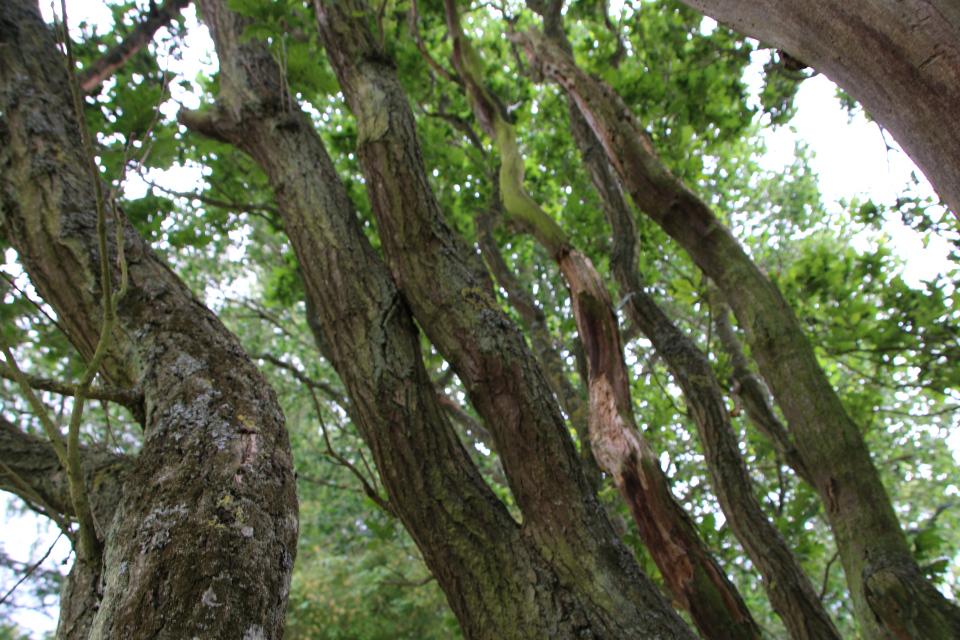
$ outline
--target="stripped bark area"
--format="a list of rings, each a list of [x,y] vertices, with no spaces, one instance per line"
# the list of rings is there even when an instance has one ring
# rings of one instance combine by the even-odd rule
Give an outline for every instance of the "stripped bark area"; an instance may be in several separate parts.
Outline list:
[[[296,544],[298,511],[289,441],[276,396],[235,338],[152,251],[143,238],[124,222],[123,244],[129,267],[129,291],[118,308],[109,359],[101,374],[108,385],[140,388],[144,400],[145,436],[137,462],[126,475],[113,522],[100,523],[106,536],[103,573],[73,571],[64,592],[59,638],[100,638],[239,637],[281,638]],[[0,3],[0,224],[37,290],[56,312],[80,354],[89,359],[101,327],[96,203],[70,97],[63,60],[36,5],[19,0]],[[116,270],[117,246],[110,242],[109,259]]]
[[[530,62],[564,89],[585,118],[636,205],[688,251],[697,265],[717,284],[744,330],[763,377],[770,383],[822,500],[837,543],[857,616],[866,638],[884,639],[883,616],[869,604],[864,581],[880,565],[886,573],[904,570],[897,579],[910,588],[884,592],[922,628],[930,620],[947,620],[960,629],[960,610],[920,577],[913,555],[857,425],[853,423],[817,361],[815,355],[794,314],[775,285],[763,275],[708,206],[668,170],[659,159],[649,139],[631,111],[608,86],[583,73],[568,54],[537,31],[512,36],[524,49]]]
[[[573,248],[566,233],[543,211],[524,189],[524,161],[517,145],[515,132],[495,97],[484,87],[480,59],[461,27],[455,0],[445,0],[448,28],[453,36],[453,64],[466,86],[468,100],[481,127],[496,141],[500,152],[500,188],[506,210],[520,226],[531,233],[556,261],[569,287],[574,317],[586,354],[588,374],[590,439],[594,455],[603,470],[611,476],[636,522],[644,543],[677,601],[689,612],[701,634],[708,638],[760,638],[760,632],[735,587],[718,566],[687,515],[673,497],[656,455],[640,433],[635,421],[629,387],[629,375],[624,361],[617,317],[606,287],[590,260]]]

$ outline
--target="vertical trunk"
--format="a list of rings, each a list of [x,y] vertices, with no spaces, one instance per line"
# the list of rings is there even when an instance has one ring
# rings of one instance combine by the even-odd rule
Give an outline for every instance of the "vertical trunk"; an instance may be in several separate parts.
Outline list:
[[[79,589],[74,597],[89,597],[89,588],[101,584],[100,601],[72,621],[62,620],[59,636],[82,638],[280,637],[296,545],[297,507],[290,448],[277,398],[235,339],[151,250],[141,237],[128,228],[123,237],[130,275],[130,290],[120,306],[107,378],[114,384],[137,384],[145,396],[145,438],[137,464],[127,475],[115,517],[104,525],[106,549],[102,574],[82,577],[88,589]],[[99,331],[98,252],[94,196],[71,104],[64,65],[35,4],[20,0],[0,3],[0,192],[3,231],[18,254],[35,287],[59,315],[80,353],[89,356]],[[69,585],[64,611],[72,611]]]
[[[542,511],[565,515],[564,525],[549,532],[568,548],[546,547],[535,524],[517,525],[481,479],[448,421],[422,363],[418,336],[408,309],[389,272],[368,243],[334,167],[308,118],[298,111],[286,114],[279,92],[278,71],[264,45],[255,41],[238,42],[244,23],[221,2],[206,0],[200,6],[216,43],[221,63],[221,95],[213,114],[181,111],[181,123],[233,144],[251,154],[269,176],[310,295],[320,316],[320,328],[358,416],[358,427],[371,448],[393,510],[404,522],[445,592],[467,638],[511,637],[526,638],[622,637],[653,633],[665,638],[691,637],[654,590],[620,592],[620,585],[638,582],[638,570],[607,525],[600,539],[606,553],[598,561],[614,565],[625,575],[590,576],[583,567],[597,557],[591,523],[605,522],[598,504],[572,515],[566,505],[579,497],[554,490],[540,504]],[[508,460],[519,450],[526,455],[524,472],[546,489],[553,484],[569,491],[568,476],[585,485],[568,436],[554,433],[527,434],[514,416],[508,438],[502,426],[496,443]],[[546,405],[549,391],[507,387],[492,370],[490,380],[502,403]],[[503,331],[506,321],[493,315],[479,285],[459,294],[469,303],[477,327],[488,323]],[[385,128],[391,111],[378,111],[378,99],[399,88],[393,83],[367,85],[371,123]],[[496,363],[508,372],[534,368],[515,360]],[[351,23],[341,21],[339,36],[352,37]],[[369,140],[368,122],[361,120],[360,140]],[[511,485],[517,490],[517,464],[513,462]],[[381,224],[384,245],[394,236]],[[381,179],[396,187],[396,179],[388,172]],[[451,240],[449,256],[460,256]],[[436,279],[420,286],[436,288]],[[378,181],[368,172],[368,185]],[[415,157],[416,147],[404,151]],[[511,330],[509,340],[520,336]]]
[[[866,638],[879,639],[898,625],[911,629],[947,628],[960,630],[960,611],[933,588],[919,570],[857,426],[852,422],[823,372],[810,345],[780,291],[759,270],[707,206],[660,162],[651,144],[631,112],[608,87],[587,76],[564,51],[533,31],[517,36],[530,58],[546,75],[559,83],[584,115],[637,206],[683,246],[698,265],[719,287],[744,329],[763,376],[769,381],[811,472],[835,536],[856,611]],[[934,638],[917,631],[917,638]]]
[[[889,130],[931,182],[945,204],[960,217],[960,128],[956,124],[956,114],[960,112],[960,6],[953,0],[681,0],[692,7],[717,19],[720,23],[777,48],[826,75],[861,103],[873,119]]]

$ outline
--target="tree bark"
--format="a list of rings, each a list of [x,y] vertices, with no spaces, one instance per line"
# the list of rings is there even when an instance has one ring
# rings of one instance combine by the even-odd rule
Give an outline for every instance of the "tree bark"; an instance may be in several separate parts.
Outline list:
[[[566,372],[560,355],[547,328],[545,314],[508,266],[493,235],[494,219],[502,216],[502,205],[499,200],[499,189],[494,185],[494,201],[490,210],[477,210],[474,216],[475,232],[482,254],[498,283],[507,293],[509,301],[527,325],[532,348],[551,388],[579,439],[584,470],[591,485],[595,490],[599,490],[602,482],[602,473],[593,454],[588,423],[589,409],[579,391],[575,388]],[[494,210],[498,210],[498,215],[494,215]]]
[[[122,496],[112,522],[103,524],[106,545],[103,569],[69,582],[64,592],[64,613],[58,633],[61,638],[281,638],[299,522],[292,461],[282,413],[273,392],[236,340],[151,250],[144,240],[127,225],[123,242],[129,266],[130,288],[119,308],[110,361],[102,374],[111,385],[140,387],[145,402],[145,434],[140,456],[123,483]],[[62,59],[35,4],[20,0],[0,3],[0,224],[38,291],[56,312],[80,353],[89,358],[100,331],[96,206]],[[76,597],[96,606],[72,607]]]
[[[735,393],[739,396],[747,416],[757,429],[770,440],[776,450],[801,479],[814,486],[813,476],[809,471],[800,451],[794,443],[788,430],[776,414],[767,388],[760,376],[751,369],[748,360],[742,351],[741,346],[730,320],[730,310],[725,302],[718,300],[711,300],[711,309],[718,337],[722,348],[730,357],[733,368],[733,376],[738,389]]]
[[[521,528],[482,480],[456,436],[423,365],[418,334],[395,279],[368,243],[339,177],[309,119],[299,111],[286,111],[289,100],[281,96],[278,70],[265,45],[256,41],[238,42],[245,22],[216,0],[204,0],[200,8],[217,46],[221,71],[221,92],[214,112],[181,112],[179,120],[195,130],[231,143],[253,156],[272,181],[286,230],[293,245],[334,364],[345,383],[359,420],[358,428],[370,446],[393,510],[407,527],[446,595],[466,637],[568,638],[581,637],[626,637],[653,633],[665,638],[692,637],[649,582],[639,590],[640,572],[594,502],[571,515],[566,503],[572,499],[551,486],[569,487],[571,476],[578,487],[587,489],[568,434],[558,447],[556,433],[532,433],[515,415],[495,433],[498,449],[513,466],[507,468],[513,489],[530,500],[530,489],[550,492],[539,498],[539,510],[566,517],[549,532],[553,546],[544,545],[539,525],[527,518]],[[361,60],[381,73],[368,86],[368,113],[376,126],[383,126],[395,109],[379,111],[378,99],[399,88],[381,57]],[[507,321],[490,310],[480,282],[470,279],[472,288],[462,293],[477,328],[489,323],[503,332]],[[532,400],[503,385],[502,376],[490,369],[490,381],[505,405]],[[391,171],[373,176],[367,167],[368,184],[398,184]],[[502,371],[535,369],[527,357],[516,364],[495,362]],[[340,16],[338,37],[350,38],[356,26]],[[518,469],[538,486],[518,492]],[[544,407],[550,392],[535,388],[537,406]],[[381,225],[385,248],[394,235]],[[452,239],[448,247],[451,256],[462,256]],[[523,339],[512,327],[506,337],[514,341]],[[370,135],[361,117],[360,140]],[[358,8],[335,5],[349,15]],[[516,463],[516,453],[527,455],[521,466]],[[437,288],[436,278],[419,286]],[[557,448],[564,458],[546,457]],[[594,576],[600,562],[608,571]],[[404,152],[418,158],[416,146]]]
[[[865,580],[868,576],[884,575],[877,585],[900,584],[902,588],[879,589],[884,598],[873,598],[870,602],[898,602],[896,611],[904,627],[960,629],[960,610],[949,602],[921,576],[894,511],[857,426],[852,421],[826,377],[793,312],[778,289],[760,271],[710,209],[661,163],[645,132],[612,89],[585,74],[564,51],[534,30],[513,37],[524,47],[531,62],[562,87],[584,115],[637,206],[689,252],[697,265],[717,284],[745,331],[753,354],[765,379],[769,382],[813,477],[834,533],[861,628],[867,638],[879,640],[885,636],[882,619],[893,611],[877,612],[868,601]]]
[[[955,121],[960,110],[960,6],[953,0],[760,0],[681,0],[686,4],[716,19],[719,23],[782,50],[824,74],[862,104],[871,117],[889,131],[932,183],[944,203],[960,217],[960,130]]]

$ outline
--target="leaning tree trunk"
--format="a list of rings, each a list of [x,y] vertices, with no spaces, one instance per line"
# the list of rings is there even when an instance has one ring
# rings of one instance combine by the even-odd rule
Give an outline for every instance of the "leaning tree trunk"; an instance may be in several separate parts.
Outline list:
[[[682,391],[697,429],[714,489],[729,524],[762,577],[772,608],[781,617],[793,640],[838,640],[840,636],[797,558],[777,528],[765,515],[753,491],[752,483],[710,362],[693,341],[675,326],[644,288],[637,266],[637,230],[632,211],[599,141],[574,101],[568,103],[572,134],[610,222],[614,240],[610,260],[611,271],[627,304],[628,314],[665,361]],[[573,53],[561,21],[561,2],[552,2],[543,6],[533,3],[544,17],[545,34],[567,52]]]
[[[222,89],[213,112],[180,112],[180,121],[196,131],[229,142],[251,155],[271,179],[284,225],[293,246],[332,361],[348,390],[361,432],[372,451],[389,499],[389,509],[404,522],[446,595],[466,637],[558,638],[659,636],[665,638],[692,638],[692,634],[643,575],[618,538],[585,480],[577,454],[533,358],[522,346],[522,336],[485,297],[483,284],[466,274],[468,285],[455,291],[469,310],[470,333],[462,332],[467,351],[478,349],[473,334],[493,334],[484,344],[488,394],[503,408],[494,433],[511,486],[526,512],[522,528],[485,484],[455,434],[423,365],[419,337],[408,307],[391,274],[367,240],[335,168],[310,120],[281,95],[280,72],[263,42],[240,42],[245,21],[218,0],[203,0],[201,10],[219,51]],[[400,88],[379,56],[367,106],[376,126],[386,125],[392,113],[376,100]],[[367,179],[402,191],[404,183],[387,171]],[[416,144],[405,149],[407,164],[422,167]],[[349,20],[338,23],[340,38],[357,36]],[[361,141],[383,140],[372,137],[361,120]],[[453,241],[446,247],[451,255],[461,255]],[[437,278],[418,286],[439,289]],[[538,384],[525,385],[521,375]]]
[[[889,131],[929,179],[945,204],[960,218],[960,129],[957,125],[957,115],[960,111],[960,4],[950,0],[680,0],[717,20],[722,24],[782,51],[823,73],[861,103],[870,116]]]
[[[524,47],[531,62],[564,89],[586,118],[636,205],[688,251],[698,266],[717,284],[744,330],[762,375],[769,382],[790,427],[822,501],[836,541],[855,608],[865,638],[883,640],[888,633],[909,633],[912,639],[960,636],[960,610],[941,595],[925,578],[915,560],[861,434],[828,381],[795,315],[777,287],[762,274],[712,210],[662,164],[645,132],[612,89],[587,75],[564,50],[534,30],[512,37]]]
[[[676,500],[656,455],[636,423],[630,391],[630,378],[624,359],[617,316],[605,284],[589,259],[574,248],[565,231],[529,196],[524,187],[524,160],[520,152],[513,126],[502,112],[497,99],[484,84],[482,61],[462,28],[455,0],[444,0],[448,29],[453,39],[453,63],[464,84],[469,104],[482,129],[496,142],[500,157],[499,188],[507,211],[518,225],[530,232],[555,261],[569,289],[574,319],[586,354],[589,397],[589,432],[594,454],[602,469],[609,474],[629,509],[643,541],[675,599],[688,611],[701,635],[708,640],[760,638],[761,632],[736,588],[716,562],[688,514]]]
[[[76,612],[72,598],[96,598],[74,618],[63,617],[58,634],[64,638],[281,638],[296,543],[298,511],[289,442],[276,396],[234,337],[150,249],[145,240],[128,226],[123,235],[131,285],[118,310],[118,325],[112,336],[111,358],[102,375],[113,385],[138,386],[144,397],[144,441],[136,464],[128,471],[114,519],[101,523],[106,537],[103,573],[83,576],[87,589],[77,589],[73,578],[64,591],[63,612]],[[38,291],[55,310],[81,355],[89,359],[100,332],[99,255],[94,192],[74,115],[64,62],[36,5],[26,0],[0,2],[0,225]]]

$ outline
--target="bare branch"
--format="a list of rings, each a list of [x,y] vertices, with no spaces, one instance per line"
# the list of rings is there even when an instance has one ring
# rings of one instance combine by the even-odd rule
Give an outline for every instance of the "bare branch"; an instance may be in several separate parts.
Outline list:
[[[0,605],[4,604],[17,588],[34,573],[39,566],[49,557],[63,533],[60,533],[41,559],[37,562],[29,567],[22,577],[0,600]]]
[[[145,420],[142,392],[135,389],[127,389],[105,386],[92,386],[86,397],[90,399],[112,402],[130,410],[139,424],[143,425]],[[27,383],[34,389],[58,394],[62,396],[73,397],[76,390],[75,385],[52,379],[24,374]],[[17,374],[7,366],[0,365],[0,378],[18,382]]]

